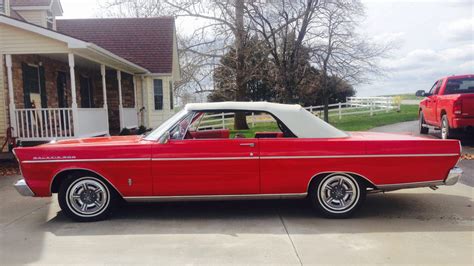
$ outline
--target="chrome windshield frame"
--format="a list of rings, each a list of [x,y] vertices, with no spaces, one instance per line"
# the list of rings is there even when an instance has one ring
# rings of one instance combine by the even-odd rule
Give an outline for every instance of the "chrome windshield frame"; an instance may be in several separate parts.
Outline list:
[[[153,141],[157,141],[167,132],[177,124],[179,123],[190,114],[194,112],[183,109],[171,117],[158,127],[154,130],[148,135],[144,137],[144,140]]]

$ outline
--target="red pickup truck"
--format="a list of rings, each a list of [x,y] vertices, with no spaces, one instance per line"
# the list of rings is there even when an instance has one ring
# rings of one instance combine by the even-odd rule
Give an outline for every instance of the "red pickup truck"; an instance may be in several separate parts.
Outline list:
[[[441,135],[443,139],[447,139],[453,137],[453,133],[457,130],[472,130],[474,127],[474,74],[464,75],[446,77],[436,81],[428,93],[421,91],[417,91],[417,96],[426,96],[420,103],[419,110],[419,130],[421,134],[427,134],[430,126],[441,129]]]

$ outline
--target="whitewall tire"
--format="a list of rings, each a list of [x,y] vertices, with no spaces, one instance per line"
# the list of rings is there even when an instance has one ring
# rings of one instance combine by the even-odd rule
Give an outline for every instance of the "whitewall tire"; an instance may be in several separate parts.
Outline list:
[[[77,221],[84,222],[98,221],[107,218],[116,203],[117,196],[114,190],[108,184],[98,177],[91,175],[70,177],[61,184],[58,194],[58,198],[59,204],[63,212],[69,217]]]
[[[324,216],[332,218],[346,218],[354,214],[354,212],[358,209],[365,199],[366,193],[366,189],[363,183],[354,176],[344,173],[333,173],[320,178],[311,186],[310,197],[311,202],[314,208],[321,212]]]

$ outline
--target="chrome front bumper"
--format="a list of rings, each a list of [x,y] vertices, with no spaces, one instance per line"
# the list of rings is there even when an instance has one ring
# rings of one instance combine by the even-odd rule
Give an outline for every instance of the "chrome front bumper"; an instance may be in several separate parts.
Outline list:
[[[463,173],[462,169],[458,167],[455,167],[451,169],[447,177],[444,182],[444,185],[448,185],[449,186],[453,185],[457,183],[461,177]]]
[[[31,197],[35,195],[34,193],[29,187],[24,179],[19,179],[14,185],[15,189],[23,196],[29,196]]]

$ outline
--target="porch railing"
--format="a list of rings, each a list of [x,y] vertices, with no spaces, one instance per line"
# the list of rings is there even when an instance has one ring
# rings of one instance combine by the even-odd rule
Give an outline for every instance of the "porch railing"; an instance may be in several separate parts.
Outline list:
[[[68,138],[74,137],[73,117],[72,108],[44,108],[40,109],[15,109],[16,125],[16,132],[20,140],[25,139],[33,141],[38,141],[55,139]]]
[[[138,127],[138,117],[137,110],[134,108],[122,108],[121,113],[122,111],[122,116],[121,116],[123,120],[122,125],[123,128],[127,128],[129,129]]]

